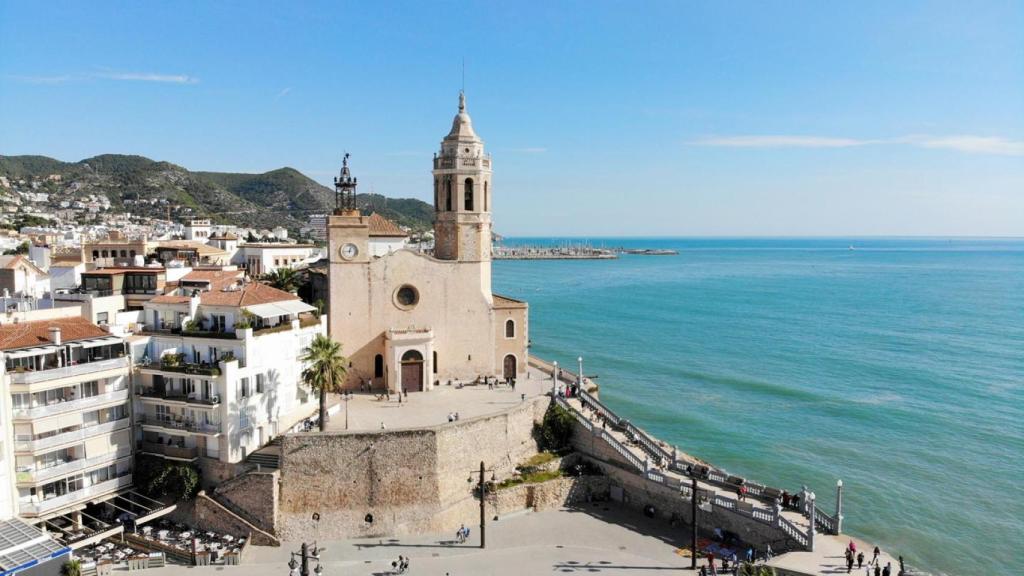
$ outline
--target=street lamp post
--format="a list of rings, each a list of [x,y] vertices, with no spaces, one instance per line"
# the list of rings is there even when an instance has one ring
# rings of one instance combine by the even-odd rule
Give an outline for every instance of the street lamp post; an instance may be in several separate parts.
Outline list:
[[[691,535],[691,570],[697,570],[697,546],[698,524],[698,511],[697,494],[698,484],[696,476],[691,476],[691,495],[692,528]]]
[[[583,360],[582,356],[578,356],[578,380],[577,384],[579,389],[583,389]]]
[[[478,489],[480,497],[480,549],[485,548],[486,539],[485,541],[486,512],[485,508],[486,500],[486,491],[485,472],[489,471],[492,472],[492,481],[494,481],[494,469],[489,470],[485,468],[485,463],[481,460],[479,468],[479,472]],[[472,471],[467,481],[472,483]]]
[[[348,390],[343,392],[343,401],[345,405],[345,430],[349,430],[349,408],[348,406],[349,402],[352,398],[352,392]]]
[[[309,560],[312,559],[316,561],[316,565],[312,572],[317,576],[323,575],[323,568],[320,564],[320,551],[314,542],[311,552],[307,543],[303,542],[300,551],[291,553],[291,558],[288,564],[290,569],[289,576],[310,576],[309,564]],[[300,556],[300,561],[296,562],[296,556]]]
[[[553,364],[552,377],[552,396],[556,397],[558,392],[557,388],[558,374],[558,362],[554,360]]]

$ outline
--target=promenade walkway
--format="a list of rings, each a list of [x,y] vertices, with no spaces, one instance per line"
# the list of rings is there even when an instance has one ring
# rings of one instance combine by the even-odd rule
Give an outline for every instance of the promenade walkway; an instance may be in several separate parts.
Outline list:
[[[571,411],[584,427],[597,433],[627,461],[631,463],[636,472],[650,481],[680,490],[680,498],[690,500],[693,473],[697,478],[698,500],[704,507],[742,515],[754,521],[782,528],[799,548],[774,557],[768,564],[786,573],[808,575],[845,573],[846,568],[844,551],[852,539],[859,551],[864,551],[867,561],[871,560],[873,547],[858,539],[837,533],[836,519],[809,503],[805,492],[799,509],[784,509],[777,503],[780,490],[748,481],[742,483],[749,489],[744,502],[739,501],[736,490],[738,479],[714,468],[707,463],[658,440],[626,420],[619,417],[596,398],[583,391],[568,398],[558,395],[558,403]],[[563,370],[558,381],[552,379],[550,367],[533,358],[536,367],[549,374],[548,387],[563,391],[576,380],[574,374]],[[894,576],[899,570],[899,561],[883,550],[878,560],[882,567],[891,562]],[[811,532],[812,516],[816,531]]]

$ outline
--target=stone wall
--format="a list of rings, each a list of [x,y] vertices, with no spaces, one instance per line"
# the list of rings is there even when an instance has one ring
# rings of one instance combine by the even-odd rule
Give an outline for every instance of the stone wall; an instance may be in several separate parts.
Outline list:
[[[263,546],[279,546],[281,541],[273,535],[263,530],[222,505],[204,492],[199,492],[195,499],[195,527],[199,530],[230,534],[236,537],[247,537],[252,544]]]
[[[328,432],[285,435],[283,439],[280,475],[280,502],[276,534],[283,540],[311,539],[318,533],[311,516],[320,513],[319,536],[322,540],[450,531],[478,516],[479,504],[473,495],[481,460],[498,479],[511,475],[515,464],[538,452],[532,433],[535,422],[541,421],[550,399],[538,396],[501,413],[425,428],[368,432]]]
[[[597,499],[606,499],[609,491],[609,478],[601,476],[584,476],[580,477],[563,477],[541,483],[520,485],[498,490],[493,501],[494,513],[500,516],[528,509],[539,511],[549,510],[587,501],[592,498]]]
[[[214,497],[227,508],[238,514],[251,523],[269,533],[273,534],[276,530],[277,515],[279,499],[278,483],[279,475],[277,471],[270,472],[251,472],[235,478],[218,486],[214,492]]]

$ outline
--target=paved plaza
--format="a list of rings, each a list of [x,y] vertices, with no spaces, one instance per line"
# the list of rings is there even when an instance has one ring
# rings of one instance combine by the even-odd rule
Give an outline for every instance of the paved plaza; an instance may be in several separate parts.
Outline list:
[[[346,402],[348,414],[348,430],[379,430],[382,424],[388,429],[395,429],[431,426],[448,423],[448,414],[457,412],[460,420],[504,411],[522,402],[522,394],[531,399],[551,390],[551,377],[532,366],[525,377],[519,377],[514,390],[509,386],[502,384],[491,389],[483,384],[458,386],[454,381],[451,385],[445,383],[429,391],[406,394],[399,403],[397,394],[391,394],[390,400],[378,399],[378,393],[354,393],[350,400],[332,399],[332,403],[341,402],[340,410],[331,416],[327,426],[330,431],[346,430]]]
[[[472,536],[465,544],[454,543],[454,534],[416,537],[355,540],[323,543],[322,562],[325,576],[345,575],[376,576],[392,573],[391,561],[402,555],[412,559],[407,574],[429,576],[464,576],[475,575],[512,576],[559,573],[625,575],[689,572],[690,559],[679,554],[678,547],[684,546],[687,536],[682,528],[671,529],[666,522],[649,519],[634,511],[620,509],[618,504],[601,503],[584,508],[533,513],[525,512],[505,517],[487,525],[487,549],[480,550],[478,519],[466,518]],[[300,548],[299,543],[285,543],[281,548],[253,547],[242,566],[168,567],[146,571],[153,576],[188,573],[198,576],[209,574],[256,576],[287,576],[289,552]]]

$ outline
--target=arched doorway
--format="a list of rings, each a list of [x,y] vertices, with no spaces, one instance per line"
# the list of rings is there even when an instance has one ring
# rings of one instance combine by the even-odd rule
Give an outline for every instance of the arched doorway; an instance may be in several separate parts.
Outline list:
[[[517,361],[515,356],[511,354],[504,356],[503,365],[503,377],[506,379],[516,378],[517,365]]]
[[[401,389],[407,392],[418,392],[423,391],[424,363],[423,357],[417,350],[409,350],[402,355],[401,362]]]

